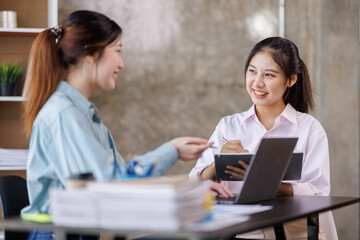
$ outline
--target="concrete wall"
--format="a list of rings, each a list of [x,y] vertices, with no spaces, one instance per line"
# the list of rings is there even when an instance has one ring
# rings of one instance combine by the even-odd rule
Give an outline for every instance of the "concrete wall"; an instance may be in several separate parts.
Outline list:
[[[359,2],[354,0],[338,1],[333,0],[331,1],[322,1],[321,6],[322,11],[321,16],[321,38],[320,42],[319,55],[321,59],[319,67],[320,71],[319,92],[320,96],[318,106],[323,107],[318,110],[319,118],[328,134],[331,160],[331,167],[332,195],[359,196],[359,70],[358,66],[359,48],[358,44],[359,28]],[[359,239],[359,205],[334,211],[336,223],[339,227],[338,228],[340,239]]]
[[[286,4],[286,21],[285,36],[292,40],[297,44],[310,71],[315,92],[316,108],[313,114],[322,124],[328,135],[330,151],[332,195],[337,196],[359,196],[359,79],[358,66],[359,48],[358,44],[359,24],[359,2],[355,0],[336,0],[314,1],[310,0],[302,1],[288,0]],[[333,211],[340,239],[359,239],[359,205]]]
[[[126,159],[154,148],[164,142],[178,136],[193,135],[208,138],[221,118],[226,115],[247,110],[252,104],[244,88],[243,68],[247,55],[255,43],[268,36],[278,35],[279,21],[278,0],[235,0],[231,1],[207,0],[102,0],[59,0],[59,17],[60,22],[72,11],[82,9],[95,10],[107,14],[124,28],[123,43],[123,55],[125,66],[118,79],[116,90],[112,92],[96,91],[91,100],[96,104],[104,121],[114,136],[119,151]],[[301,56],[309,68],[315,93],[316,108],[312,113],[323,125],[328,134],[331,159],[331,169],[332,195],[359,196],[359,83],[358,62],[359,4],[357,0],[285,0],[285,36],[295,42],[299,48]],[[337,210],[334,213],[340,239],[359,239],[359,207],[355,206]],[[194,166],[194,162],[188,163],[178,162],[167,174],[187,173]]]

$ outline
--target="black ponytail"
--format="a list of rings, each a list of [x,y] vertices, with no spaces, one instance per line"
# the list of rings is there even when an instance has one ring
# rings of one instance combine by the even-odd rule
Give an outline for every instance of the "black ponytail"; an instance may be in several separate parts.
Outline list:
[[[312,95],[312,91],[309,73],[307,68],[303,60],[299,59],[300,61],[300,73],[297,73],[297,81],[292,87],[287,89],[283,97],[284,101],[285,104],[290,103],[296,110],[301,112],[308,113],[314,107],[314,103]]]

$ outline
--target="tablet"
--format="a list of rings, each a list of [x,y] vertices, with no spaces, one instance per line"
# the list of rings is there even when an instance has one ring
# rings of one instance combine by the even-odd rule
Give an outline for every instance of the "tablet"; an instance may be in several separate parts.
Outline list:
[[[239,181],[231,178],[229,174],[225,173],[226,167],[227,165],[236,166],[234,167],[244,168],[237,162],[241,160],[249,164],[254,154],[244,153],[222,153],[218,154],[215,154],[215,168],[216,180],[225,181]],[[293,153],[291,160],[287,169],[284,176],[283,180],[298,180],[301,178],[302,166],[303,153],[296,152],[298,153]]]

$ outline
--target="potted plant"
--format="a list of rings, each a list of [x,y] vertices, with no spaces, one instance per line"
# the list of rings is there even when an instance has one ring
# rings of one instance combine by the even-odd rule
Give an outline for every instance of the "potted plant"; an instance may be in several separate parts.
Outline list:
[[[17,80],[22,74],[22,72],[23,68],[14,63],[10,63],[4,62],[0,68],[0,95],[3,96],[13,96],[14,88],[15,84]]]

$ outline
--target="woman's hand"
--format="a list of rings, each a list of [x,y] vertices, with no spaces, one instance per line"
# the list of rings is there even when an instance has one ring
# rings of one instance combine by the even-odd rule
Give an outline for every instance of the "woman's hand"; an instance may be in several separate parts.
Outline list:
[[[248,164],[245,162],[240,160],[240,161],[237,162],[244,168],[241,168],[229,165],[225,167],[228,169],[224,172],[230,175],[230,178],[242,181],[244,178],[246,171],[248,167]]]
[[[228,169],[224,172],[230,175],[230,178],[238,180],[243,180],[244,177],[247,169],[248,168],[248,164],[243,161],[239,161],[239,164],[244,168],[240,168],[228,165],[226,168]],[[231,140],[229,141],[228,141],[222,146],[221,153],[235,153],[250,152],[246,149],[244,149],[240,140]]]
[[[292,196],[293,194],[293,189],[291,184],[285,183],[280,183],[280,184],[277,194],[280,195]]]
[[[169,141],[177,150],[178,152],[178,158],[184,161],[188,161],[192,160],[197,159],[201,156],[203,151],[209,147],[212,146],[213,142],[208,143],[206,139],[195,137],[179,137]]]
[[[244,149],[240,140],[231,140],[229,141],[228,141],[222,146],[221,153],[233,153],[250,152],[246,149]]]
[[[211,187],[210,192],[213,196],[217,196],[218,195],[225,198],[230,198],[236,196],[230,192],[227,188],[219,183],[210,180],[208,181],[211,181]]]

